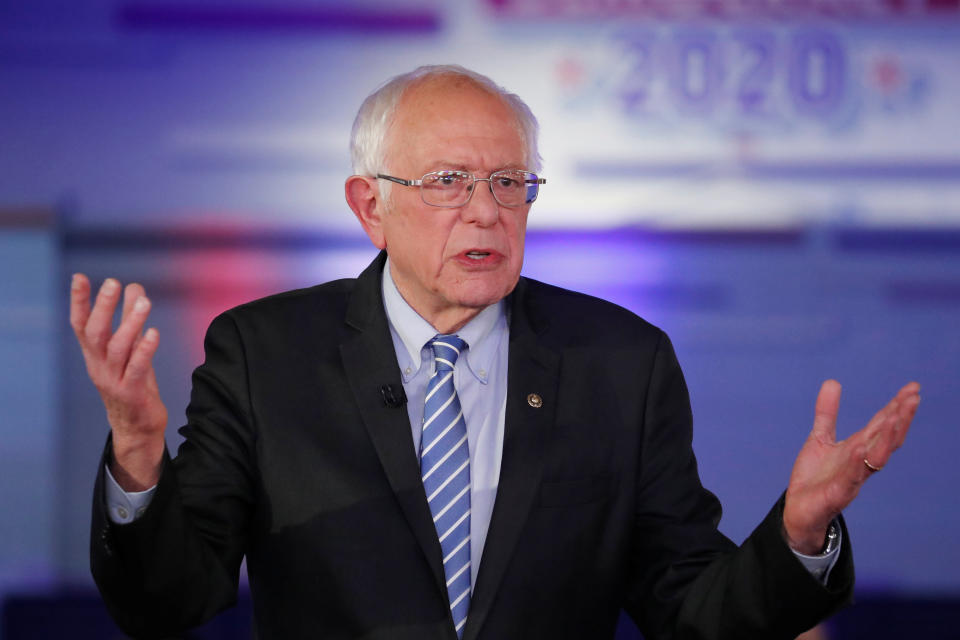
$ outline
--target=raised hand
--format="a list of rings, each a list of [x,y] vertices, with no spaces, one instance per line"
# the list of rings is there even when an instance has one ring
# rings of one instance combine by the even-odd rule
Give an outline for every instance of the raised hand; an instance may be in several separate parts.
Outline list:
[[[91,286],[84,274],[74,274],[71,287],[70,322],[82,350],[88,374],[101,395],[113,435],[113,458],[110,468],[112,475],[125,491],[140,491],[155,485],[159,478],[164,446],[164,435],[168,414],[160,398],[152,360],[158,346],[158,333],[154,327],[142,332],[151,306],[141,284],[129,284],[124,291],[122,317],[116,332],[112,332],[112,319],[121,295],[121,283],[109,277],[100,288],[92,309],[90,305]]]
[[[794,550],[813,556],[822,550],[828,525],[856,496],[867,479],[886,465],[892,453],[902,445],[920,401],[918,382],[906,384],[887,405],[874,415],[865,427],[845,440],[836,441],[836,423],[842,386],[835,380],[827,380],[822,386],[817,399],[813,429],[795,461],[785,499],[783,522],[787,541]]]

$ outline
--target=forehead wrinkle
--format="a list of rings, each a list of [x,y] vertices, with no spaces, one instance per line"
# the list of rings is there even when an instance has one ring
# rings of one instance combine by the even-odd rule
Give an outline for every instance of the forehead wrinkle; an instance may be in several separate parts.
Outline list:
[[[441,107],[450,100],[450,94],[442,90],[446,87],[455,90],[469,88],[487,98],[492,98],[501,108],[507,117],[501,121],[508,123],[510,131],[515,135],[518,143],[516,151],[522,157],[519,162],[510,161],[490,170],[491,173],[502,168],[525,168],[529,159],[526,139],[520,119],[508,102],[501,96],[468,78],[459,76],[442,76],[422,80],[408,87],[399,100],[386,130],[384,150],[384,162],[389,170],[395,161],[404,156],[413,161],[411,152],[416,146],[403,145],[401,149],[395,152],[397,136],[403,134],[407,128],[397,126],[399,121],[410,119],[411,103],[420,100],[427,109]],[[476,134],[465,134],[465,137],[484,137]],[[498,130],[495,134],[499,135],[503,132]],[[466,170],[471,170],[465,164]]]
[[[439,152],[455,150],[454,155],[443,155],[436,159],[429,157],[427,150],[441,145],[435,144],[435,139],[431,137],[415,148],[411,145],[394,160],[408,161],[408,169],[421,174],[442,170],[460,170],[482,177],[503,169],[524,169],[525,165],[519,141],[514,144],[507,143],[499,144],[493,139],[494,149],[490,149],[490,138],[467,140],[460,144],[455,140],[449,140]],[[512,150],[505,152],[506,147]]]

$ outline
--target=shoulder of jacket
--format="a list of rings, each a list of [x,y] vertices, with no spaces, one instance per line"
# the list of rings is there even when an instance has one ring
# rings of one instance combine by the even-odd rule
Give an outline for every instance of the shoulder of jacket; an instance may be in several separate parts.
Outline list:
[[[633,311],[610,301],[588,294],[567,289],[528,278],[524,278],[524,303],[530,311],[543,318],[552,327],[556,326],[571,332],[594,335],[606,335],[613,338],[631,336],[648,340],[658,340],[665,335],[663,331],[638,315]]]
[[[239,322],[255,321],[259,319],[272,319],[278,316],[308,314],[315,317],[317,310],[332,310],[345,308],[350,295],[355,286],[356,278],[344,278],[308,287],[281,292],[250,301],[224,311],[220,316],[229,317]]]

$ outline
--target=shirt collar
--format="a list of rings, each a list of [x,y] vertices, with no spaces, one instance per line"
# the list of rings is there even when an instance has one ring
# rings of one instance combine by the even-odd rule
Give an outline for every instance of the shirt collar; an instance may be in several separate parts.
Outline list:
[[[385,264],[382,276],[382,287],[385,310],[391,328],[403,344],[404,353],[397,353],[404,382],[409,381],[420,369],[423,363],[422,355],[427,342],[437,335],[438,331],[412,308],[401,295],[395,284],[390,271],[389,257]],[[469,371],[484,385],[488,382],[492,363],[500,340],[505,334],[507,326],[505,301],[501,300],[484,309],[455,334],[467,342],[466,359]]]

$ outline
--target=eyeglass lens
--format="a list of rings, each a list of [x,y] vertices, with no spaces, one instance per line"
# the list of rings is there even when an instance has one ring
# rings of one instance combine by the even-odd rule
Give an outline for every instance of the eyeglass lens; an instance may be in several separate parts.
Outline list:
[[[421,182],[421,194],[425,203],[437,206],[452,207],[461,206],[469,200],[476,182],[472,174],[462,171],[438,171],[424,175]],[[539,185],[534,174],[517,170],[505,170],[492,173],[489,179],[490,187],[495,198],[501,205],[514,207],[532,203],[538,195]]]

